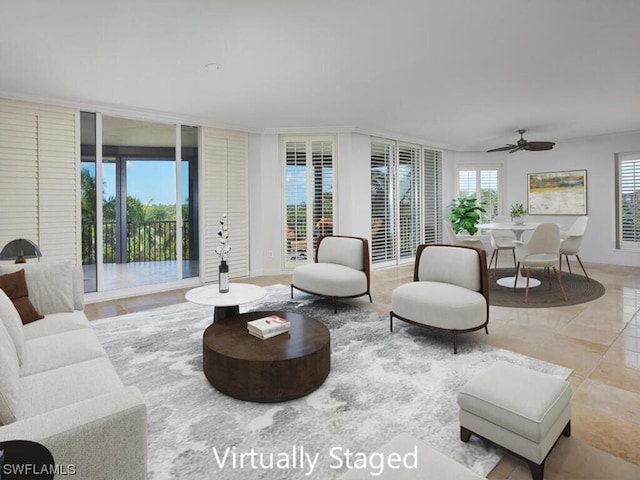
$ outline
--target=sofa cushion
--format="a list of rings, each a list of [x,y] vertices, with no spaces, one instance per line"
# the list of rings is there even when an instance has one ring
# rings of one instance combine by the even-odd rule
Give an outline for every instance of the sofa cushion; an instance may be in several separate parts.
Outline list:
[[[19,364],[17,355],[13,343],[7,330],[2,322],[0,322],[0,425],[2,425],[14,422],[20,416],[19,409]]]
[[[26,376],[88,360],[108,356],[91,328],[83,328],[48,336],[31,339],[25,342],[25,360],[20,369],[20,376]]]
[[[23,268],[14,272],[0,275],[0,287],[12,301],[21,318],[22,323],[26,324],[43,318],[43,315],[36,310],[30,300],[27,286],[25,273]]]
[[[343,265],[328,263],[315,263],[298,266],[292,273],[292,283],[299,289],[309,292],[327,296],[340,297],[346,297],[362,295],[367,292],[367,278],[364,272]]]
[[[68,331],[73,330],[90,327],[89,321],[83,311],[79,310],[75,310],[72,312],[66,312],[50,314],[38,321],[24,325],[23,330],[25,340],[51,335],[54,335]]]
[[[19,378],[20,404],[20,413],[25,418],[51,411],[64,406],[79,402],[123,388],[125,388],[108,359],[103,357]]]
[[[24,357],[24,340],[23,325],[20,316],[13,303],[1,288],[0,291],[0,320],[4,325],[12,341],[17,354],[20,366],[22,364]]]
[[[44,315],[61,312],[69,312],[74,310],[73,279],[72,266],[70,262],[44,262],[40,263],[31,263],[9,266],[0,266],[0,273],[4,272],[8,273],[20,269],[24,269],[31,301],[37,310]]]

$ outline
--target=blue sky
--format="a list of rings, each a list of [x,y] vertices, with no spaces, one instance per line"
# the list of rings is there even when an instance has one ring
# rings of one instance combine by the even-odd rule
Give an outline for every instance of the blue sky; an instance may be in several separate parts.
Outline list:
[[[176,189],[175,180],[175,163],[167,161],[127,161],[127,195],[140,199],[143,203],[160,204],[175,204]],[[103,163],[103,195],[107,199],[115,195],[115,163]],[[181,179],[183,203],[188,196],[188,170],[187,163],[183,162]]]

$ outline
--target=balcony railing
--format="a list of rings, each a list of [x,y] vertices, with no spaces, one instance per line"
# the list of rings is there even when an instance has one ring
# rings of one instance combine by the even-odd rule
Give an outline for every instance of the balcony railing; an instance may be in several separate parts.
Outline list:
[[[125,262],[143,262],[177,260],[176,249],[176,221],[145,221],[141,222],[127,222],[126,229],[126,245],[118,245],[116,222],[103,222],[103,263],[116,263],[120,257]],[[96,224],[90,223],[82,223],[82,260],[85,265],[96,263]],[[182,221],[182,259],[190,259],[189,221]]]

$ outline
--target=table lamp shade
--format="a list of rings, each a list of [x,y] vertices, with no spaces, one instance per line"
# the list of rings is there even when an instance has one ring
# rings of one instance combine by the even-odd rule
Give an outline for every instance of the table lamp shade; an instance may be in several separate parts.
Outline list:
[[[15,263],[24,263],[26,258],[32,258],[41,257],[42,255],[37,245],[33,242],[27,239],[15,239],[6,244],[0,253],[0,260],[15,260]]]

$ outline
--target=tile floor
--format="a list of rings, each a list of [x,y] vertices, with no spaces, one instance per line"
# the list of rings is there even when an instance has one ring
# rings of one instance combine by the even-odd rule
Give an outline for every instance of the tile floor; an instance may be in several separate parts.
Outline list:
[[[470,334],[475,340],[569,367],[574,369],[570,379],[574,392],[572,403],[572,437],[562,437],[549,456],[545,468],[545,479],[639,480],[640,473],[640,268],[587,264],[589,276],[604,284],[607,290],[604,296],[590,303],[565,307],[542,309],[491,307],[488,336],[482,331]],[[90,319],[102,318],[184,302],[185,289],[86,305],[86,312]],[[372,281],[373,305],[364,297],[348,301],[388,315],[392,289],[412,279],[412,265],[374,271]],[[531,479],[528,466],[507,454],[487,478],[497,480]],[[263,285],[290,284],[290,275],[250,277],[241,281]]]

